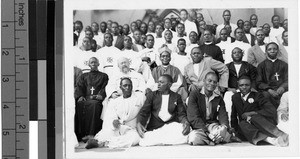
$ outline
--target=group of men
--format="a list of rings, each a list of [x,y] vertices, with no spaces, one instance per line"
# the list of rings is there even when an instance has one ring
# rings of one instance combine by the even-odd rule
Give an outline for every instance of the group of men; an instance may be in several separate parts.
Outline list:
[[[117,148],[121,147],[186,144],[197,145],[215,145],[221,143],[248,141],[255,145],[265,142],[278,146],[288,146],[289,142],[288,109],[288,55],[287,19],[283,21],[283,27],[280,27],[280,18],[275,14],[271,19],[273,27],[266,23],[261,28],[256,26],[258,19],[257,15],[251,15],[249,21],[238,21],[238,25],[230,23],[231,12],[227,9],[223,13],[224,23],[217,26],[218,27],[206,25],[202,14],[182,9],[180,13],[180,20],[176,21],[174,27],[171,19],[165,18],[163,24],[149,20],[148,24],[139,20],[132,22],[129,27],[126,23],[122,26],[112,21],[98,23],[94,22],[83,31],[83,24],[79,21],[74,22],[74,70],[76,110],[75,117],[75,132],[78,141],[86,142],[86,148],[103,147]]]

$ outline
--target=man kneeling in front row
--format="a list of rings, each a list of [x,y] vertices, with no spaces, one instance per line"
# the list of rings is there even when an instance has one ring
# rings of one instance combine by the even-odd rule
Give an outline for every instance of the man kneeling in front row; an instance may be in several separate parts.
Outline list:
[[[201,90],[195,90],[191,92],[189,97],[187,111],[187,116],[193,130],[189,135],[188,143],[192,145],[213,145],[221,143],[236,142],[240,142],[241,140],[233,135],[229,126],[228,116],[226,111],[225,104],[221,96],[214,91],[218,83],[218,76],[213,72],[208,72],[205,76],[204,81],[204,85]]]
[[[289,146],[289,136],[278,128],[276,125],[277,123],[277,112],[275,108],[271,102],[260,93],[256,92],[251,92],[251,79],[247,76],[242,76],[238,82],[238,86],[241,92],[235,93],[232,97],[232,103],[231,124],[234,129],[238,132],[237,136],[245,137],[251,144],[257,145],[261,141],[265,141],[273,145],[280,146]]]

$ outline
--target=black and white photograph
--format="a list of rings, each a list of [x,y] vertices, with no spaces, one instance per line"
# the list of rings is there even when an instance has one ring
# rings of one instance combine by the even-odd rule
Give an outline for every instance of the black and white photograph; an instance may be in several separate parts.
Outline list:
[[[231,0],[213,0],[209,1],[179,0],[170,1],[164,0],[129,0],[125,1],[117,0],[112,1],[96,0],[65,0],[64,5],[64,24],[63,86],[63,156],[68,159],[85,158],[170,158],[237,157],[291,157],[299,154],[299,83],[298,8],[296,0],[287,1],[277,0],[247,0],[243,1]]]

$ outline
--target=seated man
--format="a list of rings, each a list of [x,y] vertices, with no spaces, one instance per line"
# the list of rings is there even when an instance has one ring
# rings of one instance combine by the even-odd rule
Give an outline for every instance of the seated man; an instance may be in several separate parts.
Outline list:
[[[146,82],[142,75],[139,73],[133,70],[130,70],[130,64],[128,58],[122,57],[118,59],[118,66],[119,70],[114,72],[114,74],[110,79],[108,85],[108,86],[106,89],[107,94],[109,98],[113,98],[114,99],[122,95],[122,91],[120,89],[119,84],[122,78],[127,77],[131,78],[131,80],[133,84],[133,91],[135,92],[139,92],[145,94],[146,88]],[[155,82],[152,82],[152,86],[154,83]]]
[[[106,96],[105,89],[108,82],[108,78],[107,74],[98,71],[99,62],[97,58],[93,57],[89,59],[89,65],[91,69],[90,72],[82,74],[79,78],[76,85],[75,96],[75,100],[77,101],[75,111],[75,133],[77,137],[78,141],[85,141],[89,138],[95,135],[102,127],[102,121],[100,117],[102,110],[102,103]]]
[[[287,133],[291,132],[289,130],[289,109],[288,92],[285,92],[282,96],[280,100],[280,104],[278,108],[277,107],[278,124],[279,125],[277,125],[279,129]]]
[[[232,50],[232,56],[233,62],[231,62],[225,65],[228,67],[229,71],[228,89],[227,90],[224,96],[224,100],[227,112],[228,112],[229,115],[231,112],[231,107],[232,105],[231,98],[233,94],[239,92],[238,87],[238,78],[242,76],[248,76],[250,77],[252,81],[255,81],[257,75],[257,71],[255,67],[247,62],[243,61],[242,62],[243,54],[243,53],[241,49],[237,47]],[[252,88],[254,89],[256,88],[255,83],[255,82],[252,82]]]
[[[229,131],[229,127],[228,116],[226,111],[225,104],[221,96],[214,91],[217,86],[218,80],[218,76],[213,72],[208,72],[205,76],[204,82],[204,86],[200,91],[196,90],[191,92],[189,97],[187,111],[187,118],[190,123],[193,130],[190,134],[188,143],[192,145],[214,145],[222,142],[227,143],[231,141],[239,141],[239,139],[234,137]]]
[[[137,130],[140,136],[142,137],[139,143],[140,146],[152,146],[156,145],[177,144],[182,144],[187,143],[188,135],[190,130],[190,126],[187,120],[186,115],[186,111],[181,98],[180,95],[170,90],[170,88],[173,82],[173,78],[168,74],[164,74],[159,77],[158,90],[150,93],[147,97],[146,100],[137,117]]]
[[[157,86],[157,85],[159,82],[159,77],[164,74],[168,74],[171,75],[174,82],[171,87],[170,89],[174,92],[175,92],[181,95],[183,101],[185,101],[187,97],[186,83],[183,78],[183,76],[179,69],[176,67],[170,64],[171,58],[171,53],[172,51],[165,45],[163,45],[163,47],[159,49],[160,57],[160,59],[162,63],[163,64],[157,67],[152,70],[152,74],[155,82],[155,85],[152,90],[156,90]],[[168,33],[168,31],[165,32]]]
[[[228,85],[228,78],[229,74],[228,69],[225,64],[219,61],[212,59],[212,57],[205,57],[204,59],[204,53],[202,52],[201,51],[199,47],[196,47],[192,49],[191,57],[193,61],[194,62],[189,64],[185,67],[184,76],[189,84],[188,91],[190,92],[194,90],[200,89],[203,87],[204,83],[204,79],[207,73],[214,71],[219,73],[220,78],[218,91],[224,92]]]
[[[136,117],[140,109],[143,105],[146,97],[142,94],[139,95],[132,91],[132,81],[128,78],[123,78],[120,82],[120,87],[123,95],[117,98],[109,104],[107,114],[104,119],[103,124],[103,129],[97,133],[94,139],[89,139],[87,143],[86,148],[88,149],[96,147],[107,146],[110,148],[114,148],[127,147],[133,146],[138,144],[140,139],[139,135],[136,130]]]
[[[262,62],[258,65],[257,70],[258,73],[256,81],[257,87],[259,91],[263,91],[264,96],[270,100],[271,102],[275,107],[277,109],[279,105],[281,95],[285,92],[288,91],[288,64],[283,61],[278,59],[277,56],[279,49],[278,45],[274,42],[272,42],[266,45],[266,47],[267,59]]]
[[[277,146],[288,146],[289,142],[288,135],[280,130],[276,127],[276,123],[277,117],[276,110],[272,104],[260,93],[256,92],[251,92],[251,81],[249,77],[244,76],[239,79],[239,88],[241,92],[237,93],[232,96],[232,103],[231,124],[233,128],[237,131],[237,135],[241,137],[246,138],[251,144],[257,145],[261,141],[267,141],[267,142]]]

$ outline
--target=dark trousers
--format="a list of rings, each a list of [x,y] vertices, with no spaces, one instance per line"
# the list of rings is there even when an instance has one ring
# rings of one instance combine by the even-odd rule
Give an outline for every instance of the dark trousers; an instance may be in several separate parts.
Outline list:
[[[77,137],[78,141],[81,141],[82,137],[89,135],[96,135],[102,128],[102,121],[100,118],[102,112],[102,108],[103,108],[102,102],[95,100],[89,100],[82,102],[78,102],[76,103],[75,114],[75,133]]]
[[[256,114],[251,117],[250,123],[244,120],[239,122],[240,131],[241,129],[242,133],[249,142],[255,145],[260,141],[261,141],[267,138],[268,137],[274,137],[276,138],[284,134],[284,132],[283,132],[277,128],[276,123],[272,122],[271,120],[267,120],[265,117],[258,114]]]
[[[280,101],[281,95],[277,97],[273,97],[269,92],[265,91],[262,92],[262,93],[264,96],[265,97],[268,99],[269,99],[269,101],[273,104],[276,109],[277,109],[280,103]]]

